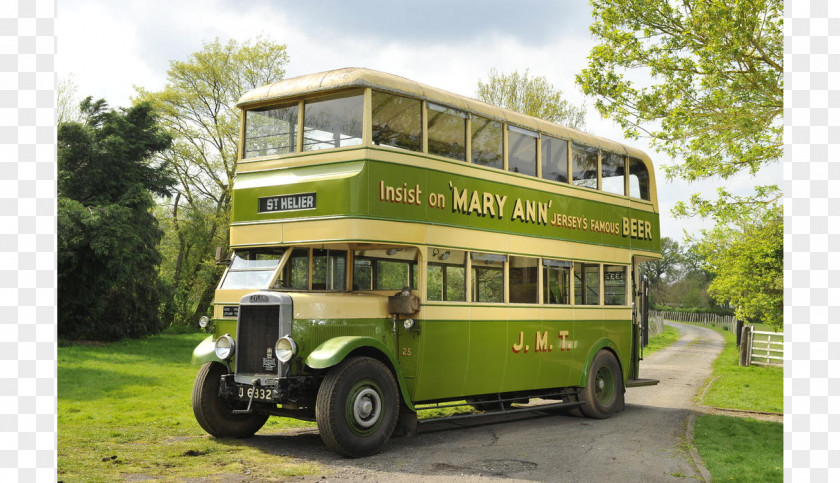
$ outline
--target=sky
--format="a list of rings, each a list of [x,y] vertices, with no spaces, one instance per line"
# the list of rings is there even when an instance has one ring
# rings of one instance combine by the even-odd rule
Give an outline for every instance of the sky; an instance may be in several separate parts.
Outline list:
[[[575,84],[575,76],[586,66],[588,53],[596,44],[588,29],[593,20],[588,2],[581,0],[454,1],[450,0],[322,0],[317,2],[276,0],[63,0],[57,3],[56,25],[58,40],[56,63],[59,80],[70,78],[77,86],[79,97],[105,98],[111,106],[128,106],[137,86],[152,91],[163,89],[170,61],[183,60],[215,39],[245,42],[260,36],[286,45],[289,56],[286,78],[345,67],[364,67],[387,72],[465,96],[474,97],[478,80],[485,80],[492,67],[503,73],[528,69],[533,76],[544,76],[573,104],[587,106],[585,131],[643,149],[655,162],[660,214],[661,234],[682,242],[685,233],[696,234],[713,223],[697,218],[675,219],[670,212],[676,201],[687,200],[691,193],[702,193],[713,199],[716,188],[725,184],[735,194],[750,194],[753,185],[782,184],[782,163],[767,166],[755,176],[741,175],[724,181],[713,179],[692,183],[666,179],[661,168],[676,161],[652,150],[645,139],[626,139],[618,125],[601,117],[594,107],[594,99],[586,97]]]

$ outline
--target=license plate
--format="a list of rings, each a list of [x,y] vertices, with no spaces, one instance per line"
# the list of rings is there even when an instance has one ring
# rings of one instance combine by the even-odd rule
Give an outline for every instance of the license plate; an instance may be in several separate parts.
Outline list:
[[[249,400],[253,397],[254,400],[272,402],[277,390],[270,388],[265,388],[250,386],[239,386],[237,396],[243,400]]]

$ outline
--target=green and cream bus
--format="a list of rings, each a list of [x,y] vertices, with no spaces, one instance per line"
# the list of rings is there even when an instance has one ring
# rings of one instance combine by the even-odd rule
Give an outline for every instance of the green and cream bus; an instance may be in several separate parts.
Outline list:
[[[193,407],[198,423],[216,437],[250,437],[272,416],[315,420],[326,446],[353,458],[379,452],[397,427],[410,430],[420,409],[463,401],[478,409],[513,410],[534,398],[579,411],[592,418],[606,418],[623,409],[625,387],[656,382],[639,378],[641,317],[638,263],[661,256],[654,169],[648,156],[637,149],[385,73],[354,67],[298,77],[254,89],[238,101],[243,113],[230,231],[231,256],[215,294],[212,334],[193,351],[193,363],[202,365],[193,390]]]

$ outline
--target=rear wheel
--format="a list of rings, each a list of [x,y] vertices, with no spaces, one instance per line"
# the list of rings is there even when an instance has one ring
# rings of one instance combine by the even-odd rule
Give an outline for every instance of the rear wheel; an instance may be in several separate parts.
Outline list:
[[[204,430],[213,436],[223,438],[229,437],[236,438],[243,438],[250,437],[260,429],[268,419],[268,415],[252,414],[233,414],[233,409],[245,409],[246,405],[238,404],[235,408],[231,403],[219,396],[219,389],[222,375],[227,373],[225,366],[217,362],[207,362],[201,368],[196,377],[193,390],[192,401],[193,410],[197,421]]]
[[[618,362],[613,354],[606,350],[601,350],[596,354],[589,371],[587,385],[582,392],[582,399],[584,403],[579,410],[587,417],[597,419],[606,419],[623,407],[624,393],[622,374]]]
[[[390,437],[396,424],[399,411],[399,397],[398,388],[393,376],[387,366],[378,360],[366,357],[349,358],[331,370],[324,379],[318,392],[316,403],[316,419],[321,437],[327,446],[340,454],[351,457],[369,456],[378,453]]]

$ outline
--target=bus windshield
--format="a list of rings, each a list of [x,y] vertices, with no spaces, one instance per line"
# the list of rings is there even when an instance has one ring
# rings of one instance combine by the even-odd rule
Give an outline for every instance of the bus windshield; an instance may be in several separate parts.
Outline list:
[[[248,249],[244,250],[237,250],[233,255],[230,266],[220,288],[225,289],[254,289],[267,288],[284,253],[285,249]]]

